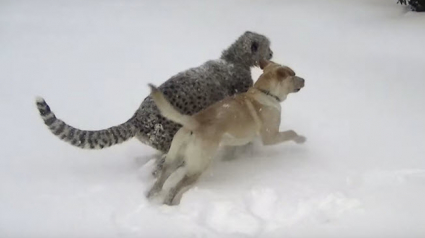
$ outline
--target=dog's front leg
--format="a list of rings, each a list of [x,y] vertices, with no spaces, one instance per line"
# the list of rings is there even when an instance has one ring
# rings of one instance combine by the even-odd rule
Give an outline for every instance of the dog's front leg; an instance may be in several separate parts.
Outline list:
[[[307,140],[304,136],[298,135],[295,131],[291,130],[286,131],[282,132],[277,131],[273,132],[270,132],[270,130],[266,131],[261,135],[262,137],[262,141],[264,145],[273,145],[292,140],[293,141],[297,143],[303,143]]]
[[[234,159],[238,157],[237,156],[246,152],[252,152],[253,146],[254,148],[254,143],[252,142],[250,142],[244,145],[230,146],[226,146],[224,150],[223,159],[221,160],[225,161],[229,161]]]
[[[273,110],[262,110],[260,113],[260,117],[262,121],[261,125],[260,134],[263,145],[273,145],[292,140],[297,143],[303,143],[307,140],[304,136],[298,135],[295,131],[291,130],[280,132],[279,129],[281,121],[281,114],[280,110]]]

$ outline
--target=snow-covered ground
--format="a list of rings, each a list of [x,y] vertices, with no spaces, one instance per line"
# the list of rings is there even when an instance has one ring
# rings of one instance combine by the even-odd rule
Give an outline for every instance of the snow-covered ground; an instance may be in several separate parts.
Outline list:
[[[0,237],[126,237],[425,237],[425,50],[425,15],[408,11],[393,0],[305,0],[135,1],[49,1],[25,1],[3,0],[0,4],[0,94],[1,121],[0,126]],[[217,160],[192,190],[186,192],[179,207],[162,206],[148,202],[144,195],[153,182],[150,172],[154,150],[134,140],[102,151],[80,150],[60,141],[49,132],[40,119],[34,101],[37,95],[45,97],[58,117],[81,129],[100,129],[121,123],[129,118],[148,94],[147,82],[159,84],[178,72],[219,56],[221,51],[247,29],[267,35],[271,39],[276,61],[290,66],[306,80],[306,87],[283,103],[283,129],[293,129],[309,138],[305,145],[289,143],[271,147],[257,145],[230,161]],[[255,79],[260,72],[257,68],[254,72]]]

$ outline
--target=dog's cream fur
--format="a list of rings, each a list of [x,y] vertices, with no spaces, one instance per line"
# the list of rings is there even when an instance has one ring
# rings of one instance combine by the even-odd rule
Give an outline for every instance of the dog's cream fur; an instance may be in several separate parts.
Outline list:
[[[280,102],[284,101],[289,93],[299,91],[304,85],[304,79],[296,76],[293,70],[270,61],[261,61],[260,66],[264,71],[252,88],[247,92],[230,97],[216,103],[202,111],[192,116],[183,115],[174,108],[165,98],[163,94],[151,84],[151,95],[163,116],[183,126],[174,137],[170,150],[166,157],[163,168],[158,179],[147,196],[150,197],[160,191],[168,178],[178,167],[183,166],[185,170],[185,175],[167,194],[164,203],[169,204],[178,204],[176,196],[182,189],[194,183],[208,166],[220,145],[232,146],[243,145],[252,141],[256,136],[260,136],[264,145],[271,145],[291,140],[302,144],[306,139],[291,130],[279,132],[281,112]]]

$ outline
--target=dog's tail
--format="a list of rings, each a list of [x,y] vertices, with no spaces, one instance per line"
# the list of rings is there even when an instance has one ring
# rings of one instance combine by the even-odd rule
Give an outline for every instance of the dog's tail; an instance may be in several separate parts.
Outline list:
[[[121,143],[135,136],[137,130],[133,123],[134,117],[122,124],[117,126],[111,127],[107,129],[94,131],[80,130],[69,125],[57,118],[43,98],[37,96],[36,101],[37,107],[44,122],[49,128],[52,133],[61,139],[77,147],[85,149],[100,149],[112,146],[113,145]]]
[[[182,125],[184,127],[190,130],[195,130],[199,125],[198,121],[192,117],[187,115],[184,115],[175,109],[170,103],[164,96],[162,92],[157,89],[154,85],[150,84],[149,85],[150,89],[151,87],[151,96],[158,108],[162,115],[168,119]]]

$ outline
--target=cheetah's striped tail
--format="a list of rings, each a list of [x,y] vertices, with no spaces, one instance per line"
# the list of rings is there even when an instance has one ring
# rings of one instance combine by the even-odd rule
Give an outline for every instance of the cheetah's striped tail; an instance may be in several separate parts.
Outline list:
[[[121,143],[135,136],[136,132],[136,128],[133,124],[133,118],[122,124],[117,126],[111,127],[107,129],[94,131],[82,130],[72,127],[56,117],[48,105],[43,98],[37,96],[36,101],[37,107],[44,122],[49,128],[52,133],[61,139],[77,147],[85,149],[100,149],[112,146],[113,145]]]

